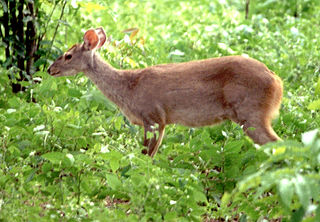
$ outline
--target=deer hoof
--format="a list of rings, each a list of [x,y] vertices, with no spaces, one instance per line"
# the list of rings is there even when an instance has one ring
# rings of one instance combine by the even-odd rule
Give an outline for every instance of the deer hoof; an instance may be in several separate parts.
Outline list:
[[[142,145],[147,147],[150,141],[150,139],[145,139],[143,143],[144,144]]]

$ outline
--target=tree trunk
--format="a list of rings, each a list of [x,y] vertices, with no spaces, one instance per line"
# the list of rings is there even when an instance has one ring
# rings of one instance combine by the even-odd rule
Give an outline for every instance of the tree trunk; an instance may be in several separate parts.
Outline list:
[[[24,80],[26,79],[24,75],[23,76],[23,72],[25,69],[24,64],[24,60],[25,56],[23,52],[25,51],[24,48],[25,47],[24,40],[24,28],[23,17],[24,0],[20,0],[18,4],[18,10],[17,29],[17,36],[18,40],[16,45],[17,55],[17,63],[18,67],[20,70],[20,80]]]
[[[26,71],[27,75],[30,75],[30,77],[33,73],[32,67],[33,67],[35,53],[37,49],[36,35],[36,31],[35,22],[36,15],[34,11],[34,3],[28,3],[27,5],[30,12],[29,16],[33,17],[31,18],[33,19],[27,22],[26,41],[26,52],[27,58]]]
[[[10,49],[9,44],[10,46],[9,35],[9,17],[8,0],[5,0],[5,3],[7,7],[7,11],[4,11],[3,16],[4,35],[4,39],[3,40],[6,45],[5,52],[6,60],[10,59]]]
[[[39,13],[39,5],[43,4],[43,1],[35,0],[1,0],[3,8],[3,13],[0,14],[0,41],[3,41],[5,48],[5,61],[0,61],[3,66],[10,71],[9,77],[13,92],[16,93],[21,91],[25,91],[26,88],[22,86],[21,81],[30,80],[33,74],[39,67],[35,68],[34,64],[42,55],[36,53],[40,46],[40,44],[47,31],[48,24],[45,25],[44,33],[40,35],[37,31],[37,22],[42,22],[42,18],[46,17],[46,21],[49,22],[57,5],[62,4],[62,10],[60,16],[60,20],[62,19],[67,2],[67,0],[59,1],[54,1],[54,6],[50,15],[44,15]],[[54,35],[50,44],[49,51],[50,51],[59,27],[59,22],[58,22],[54,31]],[[43,64],[44,68],[47,64]],[[39,15],[39,21],[37,19]]]
[[[21,81],[25,79],[24,74],[23,76],[24,66],[24,42],[23,21],[23,12],[24,0],[19,0],[18,4],[18,8],[17,6],[17,2],[15,1],[10,1],[9,3],[10,21],[10,25],[12,33],[11,37],[13,44],[13,48],[14,54],[10,55],[12,56],[12,64],[16,64],[18,69],[19,69],[19,75],[17,79],[15,80]],[[25,89],[25,88],[20,85],[22,84],[16,83],[12,83],[12,91],[15,93],[26,90]],[[18,10],[18,19],[16,13]]]

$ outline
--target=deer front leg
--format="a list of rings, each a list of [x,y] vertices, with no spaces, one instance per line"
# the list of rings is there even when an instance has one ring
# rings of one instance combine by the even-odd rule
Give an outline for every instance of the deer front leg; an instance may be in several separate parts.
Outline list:
[[[164,125],[159,125],[158,130],[159,131],[159,135],[158,140],[155,131],[155,129],[151,126],[145,126],[144,129],[144,140],[143,145],[148,147],[148,149],[143,149],[142,152],[143,154],[147,154],[152,157],[156,154],[160,145],[161,144],[164,133]],[[148,132],[152,132],[153,133],[153,137],[149,139],[147,135],[148,135]]]
[[[143,146],[149,147],[147,149],[143,149],[142,152],[143,154],[147,154],[150,152],[148,151],[150,146],[154,145],[156,140],[156,134],[154,130],[153,126],[152,126],[145,124],[144,127],[144,137]],[[153,133],[153,137],[152,138],[148,138],[148,132],[152,132]]]
[[[155,135],[156,137],[155,132],[150,128],[152,127],[148,128],[145,127],[144,130],[144,137],[143,146],[144,146],[148,147],[150,142],[150,140],[154,139]],[[147,132],[153,132],[154,136],[152,139],[148,138],[147,134],[149,133]]]
[[[159,125],[158,129],[159,133],[159,135],[158,139],[154,141],[154,143],[150,144],[152,145],[148,147],[149,151],[148,149],[148,155],[152,157],[156,154],[158,150],[160,145],[161,145],[165,130],[165,125]],[[155,140],[155,137],[154,138]]]

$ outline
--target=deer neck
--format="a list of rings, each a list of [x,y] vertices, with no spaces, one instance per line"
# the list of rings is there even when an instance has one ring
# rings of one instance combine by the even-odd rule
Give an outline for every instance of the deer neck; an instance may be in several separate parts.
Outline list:
[[[130,100],[130,93],[128,92],[129,88],[127,82],[127,77],[125,73],[112,67],[100,58],[98,55],[94,54],[92,58],[93,58],[92,65],[89,66],[88,70],[85,71],[85,75],[89,77],[93,82],[102,92],[102,93],[121,108],[127,104],[126,100]]]

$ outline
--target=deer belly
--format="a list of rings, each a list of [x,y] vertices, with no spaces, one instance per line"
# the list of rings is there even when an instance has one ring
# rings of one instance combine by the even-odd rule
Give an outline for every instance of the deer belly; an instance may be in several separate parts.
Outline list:
[[[143,126],[143,122],[141,118],[138,117],[131,112],[127,109],[121,109],[121,111],[132,124]]]
[[[198,127],[216,124],[226,119],[226,111],[221,107],[204,106],[202,107],[193,107],[186,109],[177,109],[172,112],[168,119],[169,119],[170,123],[174,123],[183,125],[191,127]]]

